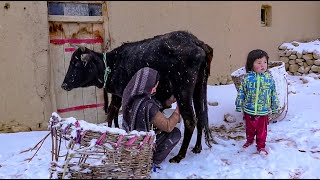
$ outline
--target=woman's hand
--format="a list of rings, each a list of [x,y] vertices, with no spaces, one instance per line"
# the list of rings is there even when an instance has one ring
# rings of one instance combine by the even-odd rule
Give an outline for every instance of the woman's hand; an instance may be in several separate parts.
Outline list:
[[[168,107],[172,106],[170,105],[176,102],[176,99],[172,94],[171,97],[165,101],[165,105]]]
[[[178,113],[180,116],[180,112],[179,107],[177,104],[175,111],[174,112]]]

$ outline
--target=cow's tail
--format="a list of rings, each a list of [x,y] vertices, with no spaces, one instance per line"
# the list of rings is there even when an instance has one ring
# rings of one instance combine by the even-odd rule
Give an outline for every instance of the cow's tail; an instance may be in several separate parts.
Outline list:
[[[211,64],[213,57],[213,48],[208,45],[204,43],[203,48],[205,50],[206,56],[206,68],[207,70],[205,76],[206,80],[206,84],[207,84],[208,78],[210,75]],[[213,138],[212,134],[209,128],[208,119],[207,117],[207,120],[204,125],[205,141],[208,147],[211,147],[210,141],[211,142],[215,143],[213,144],[217,144],[217,143]],[[205,85],[205,91],[207,91],[207,85]]]
[[[204,128],[205,142],[207,146],[211,148],[211,142],[215,144],[217,144],[217,143],[213,138],[212,134],[209,128],[208,120],[208,116],[207,97],[207,85],[208,77],[210,76],[210,72],[211,64],[213,56],[213,48],[206,44],[202,42],[198,45],[205,51],[206,56],[205,54],[206,62],[205,60],[204,74],[203,79],[200,80],[202,84],[202,93],[205,94],[205,100],[204,98],[205,107],[204,107],[207,114],[205,114],[205,117],[203,123]]]
[[[204,43],[203,48],[206,54],[206,65],[207,73],[209,74],[206,74],[206,78],[208,78],[209,75],[210,77],[211,60],[212,62],[213,54],[213,48],[212,48],[208,45]]]

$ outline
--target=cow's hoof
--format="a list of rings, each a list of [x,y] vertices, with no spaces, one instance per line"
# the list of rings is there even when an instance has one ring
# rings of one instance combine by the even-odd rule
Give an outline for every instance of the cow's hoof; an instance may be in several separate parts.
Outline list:
[[[108,127],[112,127],[112,121],[111,124],[109,121],[108,123]]]
[[[185,157],[183,156],[178,155],[174,157],[169,160],[170,163],[178,163]]]
[[[193,153],[200,153],[202,149],[202,146],[195,146],[192,150]]]

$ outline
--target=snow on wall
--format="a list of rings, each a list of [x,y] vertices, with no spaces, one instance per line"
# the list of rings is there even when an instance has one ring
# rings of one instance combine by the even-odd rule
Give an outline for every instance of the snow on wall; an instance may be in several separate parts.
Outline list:
[[[295,51],[299,53],[317,53],[315,54],[320,55],[320,41],[318,40],[314,40],[316,41],[306,42],[305,43],[294,41],[290,43],[284,43],[279,46],[279,49],[286,49],[291,51]]]

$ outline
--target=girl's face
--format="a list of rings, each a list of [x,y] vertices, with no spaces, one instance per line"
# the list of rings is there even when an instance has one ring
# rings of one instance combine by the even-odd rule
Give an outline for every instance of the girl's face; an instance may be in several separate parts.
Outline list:
[[[267,69],[267,61],[266,57],[261,57],[263,58],[257,59],[255,60],[253,64],[253,70],[258,73],[264,73]]]

